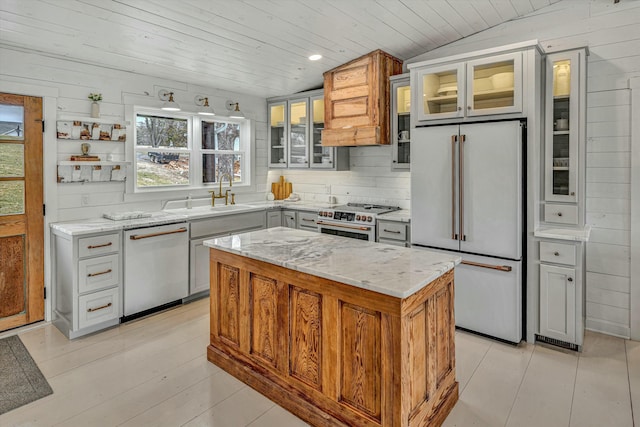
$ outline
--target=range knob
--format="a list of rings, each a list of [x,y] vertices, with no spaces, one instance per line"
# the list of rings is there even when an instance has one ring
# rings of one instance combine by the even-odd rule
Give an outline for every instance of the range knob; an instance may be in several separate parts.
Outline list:
[[[361,220],[361,216],[360,215],[356,215],[356,220],[359,221]]]
[[[332,212],[328,212],[327,215],[330,219],[331,218],[333,217],[333,213]]]
[[[373,218],[370,216],[367,217],[367,222],[372,222]]]

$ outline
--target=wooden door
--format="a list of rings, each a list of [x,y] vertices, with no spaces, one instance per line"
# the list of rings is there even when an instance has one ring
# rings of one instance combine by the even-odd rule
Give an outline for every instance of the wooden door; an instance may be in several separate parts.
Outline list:
[[[38,98],[8,94],[0,94],[0,331],[17,327],[44,319],[44,285],[43,244],[44,238],[43,219],[42,99]]]

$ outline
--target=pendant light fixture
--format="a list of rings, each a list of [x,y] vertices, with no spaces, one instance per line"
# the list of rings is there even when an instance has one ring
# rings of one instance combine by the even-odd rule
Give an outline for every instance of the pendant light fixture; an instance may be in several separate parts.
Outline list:
[[[208,97],[204,97],[199,95],[197,95],[194,100],[196,105],[202,107],[202,108],[198,110],[198,114],[200,115],[211,116],[215,116],[215,112],[213,108],[209,105]]]
[[[161,101],[165,101],[161,108],[166,111],[180,111],[181,109],[178,103],[174,101],[173,94],[175,93],[168,91],[164,90],[160,90],[158,95]]]
[[[245,116],[243,112],[239,109],[239,102],[230,101],[226,101],[226,109],[232,112],[229,115],[230,118],[236,118],[240,119],[245,118]]]

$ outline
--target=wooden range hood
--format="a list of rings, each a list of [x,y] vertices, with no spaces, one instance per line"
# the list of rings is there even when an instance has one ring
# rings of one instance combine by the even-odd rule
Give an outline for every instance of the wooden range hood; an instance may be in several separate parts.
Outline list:
[[[322,146],[343,146],[386,145],[390,144],[389,129],[389,109],[390,99],[389,76],[402,73],[402,61],[380,50],[376,50],[370,53],[324,73],[324,88],[325,128],[322,132]]]

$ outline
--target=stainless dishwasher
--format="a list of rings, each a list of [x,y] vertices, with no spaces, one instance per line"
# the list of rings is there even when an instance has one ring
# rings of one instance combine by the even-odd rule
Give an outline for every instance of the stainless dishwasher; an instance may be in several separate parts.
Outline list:
[[[188,294],[189,266],[189,223],[184,223],[172,224],[126,230],[124,236],[124,272],[123,321],[130,320],[155,308],[179,304]]]

